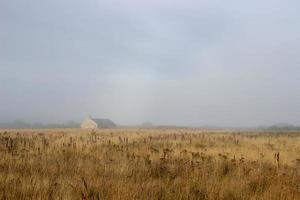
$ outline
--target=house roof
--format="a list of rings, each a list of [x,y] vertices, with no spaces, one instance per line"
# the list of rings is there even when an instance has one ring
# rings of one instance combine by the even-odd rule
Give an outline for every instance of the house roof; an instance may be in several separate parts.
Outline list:
[[[98,128],[114,128],[118,126],[111,120],[109,119],[103,119],[91,118],[96,124],[97,122]]]

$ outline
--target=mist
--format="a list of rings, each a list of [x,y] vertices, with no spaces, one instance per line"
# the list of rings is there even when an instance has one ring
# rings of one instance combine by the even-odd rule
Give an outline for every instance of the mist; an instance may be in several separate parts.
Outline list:
[[[43,1],[33,0],[0,0],[0,122],[22,120],[30,122],[57,123],[71,120],[80,121],[90,115],[96,117],[113,119],[117,124],[132,125],[148,121],[157,124],[166,124],[192,126],[214,125],[219,126],[251,126],[268,125],[284,122],[300,125],[300,57],[298,53],[300,49],[300,2],[295,0],[238,1],[205,0],[201,1],[115,0],[110,1],[90,0],[47,0]]]

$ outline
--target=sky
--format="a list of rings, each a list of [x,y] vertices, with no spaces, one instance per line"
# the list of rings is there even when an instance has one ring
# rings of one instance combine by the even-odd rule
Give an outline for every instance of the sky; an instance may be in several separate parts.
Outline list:
[[[296,0],[255,0],[249,1],[227,0],[57,0],[0,0],[0,122],[19,120],[30,122],[58,123],[70,120],[81,121],[90,115],[97,118],[109,118],[119,124],[132,125],[147,122],[158,124],[195,126],[213,125],[218,126],[256,126],[283,123],[300,124],[300,2]]]

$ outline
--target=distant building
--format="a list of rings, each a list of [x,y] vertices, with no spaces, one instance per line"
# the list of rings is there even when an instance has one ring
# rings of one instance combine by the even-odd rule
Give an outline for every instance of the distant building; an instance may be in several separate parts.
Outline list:
[[[116,128],[117,126],[114,122],[109,119],[99,119],[88,117],[90,118],[88,118],[81,123],[81,128],[84,129],[89,129],[106,128]]]

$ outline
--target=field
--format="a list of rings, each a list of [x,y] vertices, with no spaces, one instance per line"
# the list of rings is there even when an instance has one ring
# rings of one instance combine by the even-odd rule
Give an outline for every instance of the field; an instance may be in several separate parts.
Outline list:
[[[257,132],[209,131],[193,129],[122,129],[89,131],[66,129],[54,130],[0,130],[0,199],[86,199],[115,199],[126,200],[141,199],[154,200],[165,199],[169,200],[178,199],[228,200],[249,199],[253,200],[300,199],[300,133],[294,132],[283,132],[279,133]]]

